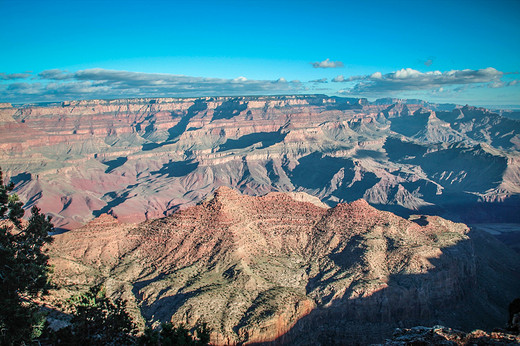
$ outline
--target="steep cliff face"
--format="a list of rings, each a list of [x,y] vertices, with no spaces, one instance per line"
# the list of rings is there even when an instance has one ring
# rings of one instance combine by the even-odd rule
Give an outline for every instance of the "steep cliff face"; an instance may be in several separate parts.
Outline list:
[[[135,222],[167,215],[179,208],[195,204],[219,185],[228,185],[250,195],[260,195],[270,191],[306,191],[329,205],[363,198],[373,205],[405,215],[421,210],[469,221],[518,221],[518,214],[511,212],[520,207],[520,180],[518,172],[520,140],[520,123],[479,108],[465,107],[457,108],[418,102],[385,99],[370,103],[365,100],[313,95],[227,98],[99,100],[16,107],[4,104],[0,110],[0,153],[2,167],[17,184],[17,193],[31,205],[37,203],[46,212],[52,214],[57,225],[66,228],[77,227],[102,214],[109,213],[123,222]]]
[[[212,329],[212,341],[217,344],[306,340],[308,344],[327,343],[328,338],[366,342],[382,341],[397,326],[445,323],[461,329],[497,325],[508,303],[520,288],[520,260],[514,252],[496,246],[493,239],[481,234],[471,237],[468,227],[433,216],[416,217],[411,221],[374,208],[363,200],[327,208],[300,194],[270,193],[261,197],[246,196],[222,186],[209,198],[199,204],[177,212],[166,218],[135,225],[119,224],[107,215],[83,228],[58,235],[50,248],[57,282],[67,288],[104,281],[112,295],[121,295],[131,302],[133,311],[154,324],[163,321],[192,325],[205,320]]]

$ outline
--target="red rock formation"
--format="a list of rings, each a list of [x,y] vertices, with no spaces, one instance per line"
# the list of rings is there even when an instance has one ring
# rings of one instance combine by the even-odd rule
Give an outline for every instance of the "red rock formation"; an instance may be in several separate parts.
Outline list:
[[[226,344],[291,340],[304,337],[311,343],[323,342],[324,334],[366,342],[379,341],[401,322],[407,325],[458,321],[463,327],[496,323],[497,301],[510,300],[520,287],[518,255],[506,249],[497,249],[486,237],[478,244],[468,237],[468,227],[429,215],[414,222],[374,208],[362,200],[328,209],[310,202],[300,194],[297,201],[285,193],[270,193],[261,197],[244,196],[226,187],[221,187],[209,199],[165,218],[133,226],[119,224],[106,215],[83,228],[58,235],[51,247],[52,263],[55,267],[55,281],[70,286],[105,282],[110,293],[130,299],[134,313],[139,313],[152,324],[167,321],[192,325],[205,320],[212,329],[212,341],[217,344]],[[487,272],[479,259],[480,246],[501,263],[493,266],[494,273]],[[474,312],[484,307],[490,312],[484,316]]]
[[[453,217],[465,217],[472,222],[499,219],[520,222],[513,210],[519,206],[520,187],[519,165],[520,122],[502,117],[482,109],[464,107],[442,112],[442,106],[422,102],[388,99],[370,103],[365,100],[344,99],[321,96],[260,96],[237,98],[140,99],[73,101],[60,104],[22,106],[14,108],[7,104],[0,106],[0,156],[2,168],[18,183],[17,192],[30,206],[36,202],[47,213],[53,214],[56,225],[68,229],[80,226],[103,213],[110,213],[126,223],[166,216],[178,208],[195,204],[219,185],[228,185],[253,196],[273,191],[306,191],[330,205],[364,198],[370,203],[404,214],[430,208]],[[238,109],[226,109],[225,105],[237,105]]]

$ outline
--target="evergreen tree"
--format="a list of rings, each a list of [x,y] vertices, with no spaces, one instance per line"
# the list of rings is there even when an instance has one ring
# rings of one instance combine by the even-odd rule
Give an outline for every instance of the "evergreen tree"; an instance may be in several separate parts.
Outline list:
[[[48,277],[49,273],[48,258],[43,249],[44,243],[49,243],[52,239],[48,233],[53,230],[51,218],[41,214],[40,209],[34,206],[31,211],[32,215],[26,224],[22,223],[22,218],[24,214],[23,205],[16,194],[12,193],[14,187],[13,183],[4,186],[3,174],[0,168],[0,344],[7,345],[27,343],[42,333],[45,320],[37,305],[33,302],[33,298],[46,292],[49,287]]]
[[[142,336],[139,337],[138,341],[138,345],[143,346],[175,346],[179,345],[202,346],[209,345],[210,339],[210,330],[205,322],[196,327],[195,333],[190,332],[190,330],[181,325],[176,327],[169,323],[162,323],[160,332],[147,327]]]
[[[100,284],[92,287],[86,293],[72,297],[69,302],[72,317],[70,326],[61,330],[51,335],[51,342],[55,345],[132,345],[136,342],[134,336],[137,331],[136,327],[125,308],[125,302],[120,299],[112,301],[107,297],[105,289]]]

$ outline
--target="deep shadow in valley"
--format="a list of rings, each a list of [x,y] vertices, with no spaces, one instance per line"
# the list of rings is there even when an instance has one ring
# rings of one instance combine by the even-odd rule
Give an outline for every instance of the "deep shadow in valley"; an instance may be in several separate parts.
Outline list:
[[[108,174],[115,170],[115,169],[124,165],[128,160],[128,158],[126,157],[118,157],[118,158],[111,160],[102,162],[103,164],[107,166],[107,168],[105,171],[106,174]]]
[[[352,160],[327,156],[318,152],[314,152],[299,159],[299,163],[290,173],[290,177],[292,182],[295,186],[299,186],[310,189],[319,189],[328,185],[336,174],[343,168],[345,174],[355,175],[352,171],[354,167]]]
[[[219,152],[235,149],[243,149],[248,147],[254,144],[260,143],[263,145],[259,149],[266,148],[275,144],[283,141],[286,135],[278,131],[275,132],[263,132],[253,133],[246,135],[242,136],[237,139],[228,139],[224,144],[220,145]]]
[[[125,202],[130,196],[131,189],[136,185],[129,185],[126,190],[119,194],[115,192],[110,192],[104,195],[104,199],[105,198],[109,199],[109,202],[103,207],[101,209],[95,210],[92,213],[94,217],[98,217],[104,214],[110,214],[112,211],[112,209]]]
[[[169,177],[182,177],[191,173],[197,169],[199,162],[193,161],[171,161],[168,163],[164,164],[160,170],[150,172],[151,174],[156,175],[165,175]]]
[[[244,101],[245,102],[240,102],[243,98],[238,98],[230,99],[225,101],[220,105],[215,108],[213,115],[212,121],[220,119],[230,119],[238,115],[242,112],[247,109],[248,102]]]
[[[414,136],[426,127],[430,113],[421,113],[419,110],[414,113],[413,118],[405,115],[401,117],[391,118],[390,126],[391,130],[404,135],[408,137]]]
[[[459,195],[446,196],[447,203],[442,203],[442,200],[438,201],[436,205],[429,205],[423,206],[415,210],[409,209],[399,205],[379,204],[370,203],[378,209],[391,212],[406,219],[413,215],[437,215],[454,222],[460,222],[468,224],[479,223],[520,223],[520,213],[517,212],[520,210],[520,199],[512,197],[502,202],[495,202],[495,203],[479,201],[477,197],[470,199],[463,200]]]
[[[443,249],[442,257],[429,259],[435,268],[424,274],[412,274],[402,273],[391,275],[388,282],[388,286],[368,296],[353,299],[341,298],[333,300],[326,306],[316,308],[309,314],[301,319],[286,333],[271,342],[256,344],[339,345],[363,345],[382,342],[391,336],[395,328],[403,327],[443,325],[449,327],[469,331],[477,328],[490,330],[496,327],[502,327],[508,322],[507,306],[520,293],[520,256],[486,233],[478,231],[471,231],[469,240],[462,241],[453,246]],[[341,254],[336,258],[331,258],[337,265],[342,263]],[[352,289],[348,288],[343,296],[347,297],[351,295]],[[313,280],[308,284],[308,291],[312,290]]]
[[[152,142],[143,144],[142,149],[143,151],[147,151],[156,149],[169,144],[175,143],[179,136],[180,136],[185,132],[188,125],[191,119],[198,114],[203,111],[207,110],[207,103],[202,100],[196,100],[193,105],[189,107],[185,115],[174,113],[172,113],[172,117],[182,117],[177,124],[169,129],[168,130],[168,137],[165,141],[160,143]]]
[[[287,174],[295,188],[319,197],[331,206],[335,205],[339,202],[351,202],[361,198],[369,200],[371,204],[381,210],[389,211],[405,218],[415,214],[439,215],[452,221],[469,223],[496,222],[520,223],[520,197],[510,196],[501,201],[484,201],[482,195],[491,189],[497,188],[507,167],[505,159],[487,152],[480,147],[451,146],[445,149],[427,153],[427,148],[418,144],[388,137],[383,147],[390,161],[414,164],[424,171],[429,179],[408,179],[405,173],[395,172],[391,178],[385,177],[389,181],[384,181],[374,173],[359,166],[352,158],[332,157],[316,151],[300,158],[294,169],[286,169]],[[376,155],[368,151],[361,151],[361,155]],[[419,198],[415,201],[411,199],[415,196]]]

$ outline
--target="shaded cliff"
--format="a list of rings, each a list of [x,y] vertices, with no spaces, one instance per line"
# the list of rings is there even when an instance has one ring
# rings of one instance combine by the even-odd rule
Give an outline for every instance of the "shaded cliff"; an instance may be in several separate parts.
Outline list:
[[[0,108],[0,156],[2,167],[17,184],[16,191],[27,203],[27,208],[36,203],[53,216],[57,226],[69,229],[80,226],[104,213],[109,213],[123,222],[133,222],[165,216],[180,208],[195,204],[220,185],[228,185],[250,195],[261,195],[271,191],[304,191],[317,197],[330,206],[363,198],[372,205],[406,216],[420,211],[468,222],[519,222],[520,194],[519,154],[520,142],[520,122],[480,108],[430,104],[424,101],[383,99],[370,103],[363,99],[349,99],[316,95],[292,96],[225,97],[98,100]]]
[[[518,254],[503,247],[498,241],[484,233],[472,232],[465,226],[434,216],[417,217],[407,220],[388,212],[378,210],[361,200],[327,209],[309,196],[271,193],[261,197],[246,196],[223,186],[214,195],[200,203],[165,218],[136,225],[123,225],[107,215],[83,228],[55,236],[51,249],[56,281],[64,286],[57,296],[80,286],[104,281],[110,293],[130,300],[133,313],[142,315],[152,325],[167,321],[192,326],[204,320],[212,329],[212,341],[218,344],[262,342],[278,342],[304,344],[330,344],[333,340],[353,343],[380,342],[396,327],[409,327],[420,324],[443,324],[464,329],[500,325],[508,303],[520,289],[520,262]]]

